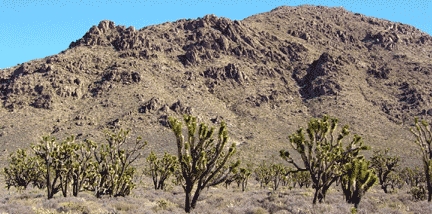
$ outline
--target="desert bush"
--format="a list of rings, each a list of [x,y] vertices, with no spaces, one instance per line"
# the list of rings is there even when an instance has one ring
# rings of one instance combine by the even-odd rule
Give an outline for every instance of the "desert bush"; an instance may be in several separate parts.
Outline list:
[[[195,206],[201,191],[206,187],[217,185],[225,181],[228,177],[233,169],[239,165],[238,161],[234,165],[228,166],[228,161],[235,152],[236,146],[234,142],[227,150],[226,145],[228,141],[228,134],[225,122],[221,122],[218,134],[215,140],[213,136],[215,128],[209,128],[207,124],[202,123],[197,127],[196,117],[189,115],[184,115],[184,121],[187,128],[187,134],[186,142],[183,134],[182,123],[176,119],[171,117],[169,119],[170,126],[176,137],[176,143],[178,150],[178,158],[180,165],[182,186],[186,194],[185,201],[185,211],[189,213]],[[194,189],[194,195],[191,194]]]
[[[324,202],[327,191],[333,183],[346,173],[344,166],[359,157],[359,151],[368,149],[368,147],[364,146],[361,137],[357,135],[350,141],[346,148],[342,146],[342,139],[349,135],[348,125],[344,126],[339,134],[335,136],[334,131],[336,130],[338,119],[325,116],[321,119],[311,119],[306,130],[308,140],[306,139],[303,127],[289,137],[292,148],[301,155],[302,165],[294,160],[288,150],[280,150],[280,156],[295,167],[297,171],[309,171],[315,192],[313,200],[313,205],[317,202]]]
[[[164,199],[160,199],[156,201],[156,206],[151,209],[155,211],[155,212],[162,211],[172,211],[175,206],[176,205],[171,202],[171,201]]]

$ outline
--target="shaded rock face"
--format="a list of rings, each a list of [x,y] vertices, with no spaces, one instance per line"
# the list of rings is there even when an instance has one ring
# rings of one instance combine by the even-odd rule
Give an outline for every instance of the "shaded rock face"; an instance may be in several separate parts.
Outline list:
[[[152,97],[152,98],[143,104],[138,110],[138,112],[143,113],[150,113],[161,110],[165,103],[162,99],[154,97]]]
[[[288,57],[290,61],[300,61],[304,58],[302,55],[302,53],[307,52],[307,48],[301,44],[298,43],[286,42],[281,46],[278,49]]]
[[[342,90],[341,85],[336,81],[339,69],[337,62],[329,53],[323,53],[318,60],[314,61],[310,67],[308,68],[307,73],[299,83],[302,83],[300,92],[304,98],[309,99],[325,95],[337,95],[340,90]]]
[[[363,38],[363,42],[369,43],[370,45],[366,46],[370,49],[371,49],[373,45],[379,45],[387,50],[390,50],[397,49],[397,43],[400,42],[400,39],[396,32],[389,32],[385,31],[385,32],[372,33],[368,33],[364,39]]]
[[[385,65],[378,67],[374,64],[372,64],[370,68],[369,68],[367,72],[372,75],[376,78],[381,79],[389,79],[390,74],[392,70],[392,68],[389,68]]]
[[[52,96],[50,95],[42,95],[38,97],[32,104],[35,108],[51,109],[53,108],[52,103]]]
[[[185,106],[179,99],[178,101],[174,103],[169,107],[170,109],[178,114],[191,114],[193,113],[193,109],[191,107],[187,106]]]
[[[212,67],[207,70],[203,72],[203,76],[207,78],[211,78],[217,80],[224,80],[231,79],[239,83],[243,83],[247,78],[244,72],[240,71],[238,67],[238,66],[235,65],[231,63],[230,63],[224,67]]]

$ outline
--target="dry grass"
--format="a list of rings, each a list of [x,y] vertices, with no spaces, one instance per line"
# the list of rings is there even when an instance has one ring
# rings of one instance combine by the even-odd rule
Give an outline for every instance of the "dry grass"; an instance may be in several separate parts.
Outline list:
[[[14,190],[8,191],[4,189],[0,192],[1,199],[0,204],[0,213],[82,213],[94,214],[103,213],[184,213],[184,194],[180,186],[172,186],[166,191],[155,190],[151,187],[149,178],[143,178],[143,182],[128,197],[108,198],[97,199],[89,192],[83,192],[77,197],[69,197],[65,198],[59,195],[50,200],[45,199],[45,192],[41,190],[30,188],[19,193]],[[308,214],[328,213],[334,214],[351,212],[352,205],[345,203],[342,193],[338,188],[331,189],[324,203],[312,205],[313,189],[309,188],[294,188],[282,187],[275,192],[269,188],[259,188],[259,184],[251,179],[247,191],[243,192],[234,185],[227,188],[220,186],[206,190],[202,194],[196,208],[192,213],[202,213],[217,214],[228,213],[232,214],[243,213],[253,214],[276,213],[281,214],[285,213]],[[405,189],[399,190],[399,193],[391,194],[386,194],[376,187],[365,195],[359,206],[358,214],[376,213],[380,214],[397,213],[432,213],[432,204],[426,201],[414,202]]]

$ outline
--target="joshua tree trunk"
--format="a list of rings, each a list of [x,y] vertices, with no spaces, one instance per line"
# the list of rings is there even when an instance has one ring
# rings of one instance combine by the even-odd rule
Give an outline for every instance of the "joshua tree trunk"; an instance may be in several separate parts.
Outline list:
[[[431,202],[432,198],[432,180],[430,175],[431,175],[430,169],[431,171],[431,166],[427,166],[430,165],[432,162],[432,161],[429,161],[429,164],[425,162],[426,181],[428,192],[428,202]]]
[[[185,189],[186,196],[185,201],[185,211],[186,213],[190,213],[191,209],[191,189],[187,190]]]
[[[199,196],[201,192],[201,190],[205,187],[200,187],[202,188],[197,188],[194,194],[191,204],[191,208],[194,209],[196,206],[196,204],[198,200]]]

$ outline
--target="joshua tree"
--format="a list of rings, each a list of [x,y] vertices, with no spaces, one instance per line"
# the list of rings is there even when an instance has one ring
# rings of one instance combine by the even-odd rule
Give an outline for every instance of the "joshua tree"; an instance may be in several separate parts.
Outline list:
[[[141,155],[142,150],[147,144],[147,142],[143,141],[141,137],[137,137],[133,143],[128,142],[129,130],[120,129],[118,132],[105,131],[106,143],[100,144],[97,148],[93,150],[93,156],[95,160],[92,165],[89,166],[90,169],[88,175],[88,185],[84,188],[87,190],[94,191],[98,198],[103,195],[107,195],[116,197],[129,195],[131,190],[136,186],[133,182],[133,177],[136,170],[132,163],[136,161]]]
[[[81,142],[76,144],[74,153],[72,157],[72,168],[71,172],[72,180],[72,184],[73,196],[78,196],[78,193],[82,190],[84,186],[88,181],[89,175],[95,172],[95,166],[96,162],[93,158],[93,155],[97,147],[93,141],[87,140],[85,142]]]
[[[256,178],[256,180],[260,182],[260,187],[262,188],[266,186],[270,183],[272,179],[271,172],[271,166],[264,161],[262,161],[262,162],[254,171]]]
[[[292,175],[293,185],[294,187],[298,184],[301,189],[304,185],[307,189],[309,187],[312,182],[311,181],[311,177],[309,171],[298,171],[291,173]]]
[[[57,143],[55,138],[51,136],[44,136],[41,141],[37,144],[32,146],[32,148],[38,158],[44,162],[38,167],[41,171],[45,172],[43,177],[46,182],[47,192],[47,198],[49,199],[53,198],[54,195],[61,190],[65,198],[67,195],[67,187],[71,178],[70,176],[71,168],[71,156],[73,152],[72,146],[74,141],[74,136],[69,137],[61,143]]]
[[[51,136],[43,136],[40,142],[31,146],[35,156],[27,155],[26,151],[21,149],[11,155],[10,165],[4,169],[7,187],[26,188],[30,182],[39,188],[47,188],[47,196],[49,200],[57,193],[61,191],[64,197],[67,197],[69,187],[72,186],[73,195],[77,196],[82,189],[95,191],[97,197],[107,194],[111,196],[124,196],[129,194],[134,185],[132,181],[135,169],[131,164],[141,155],[141,151],[147,143],[138,138],[134,145],[126,145],[126,141],[129,131],[121,130],[117,133],[106,132],[106,137],[107,143],[97,147],[96,143],[88,140],[84,142],[75,142],[75,136],[67,137],[64,141],[57,142],[55,138]]]
[[[330,186],[341,177],[345,173],[345,169],[344,165],[351,162],[358,157],[360,151],[368,149],[368,147],[364,146],[360,136],[355,135],[346,148],[343,148],[342,141],[349,133],[348,126],[344,126],[341,131],[336,137],[334,133],[337,126],[337,119],[325,116],[321,119],[311,119],[306,130],[308,140],[306,139],[304,129],[301,128],[289,137],[293,149],[301,155],[302,164],[295,162],[288,151],[284,150],[280,150],[280,156],[295,167],[297,171],[309,171],[315,192],[314,195],[313,204],[325,200],[326,193]]]
[[[228,141],[228,135],[225,122],[220,123],[219,131],[216,139],[213,138],[214,128],[209,128],[206,124],[202,123],[197,127],[196,117],[188,115],[184,115],[184,121],[187,128],[187,136],[186,141],[183,135],[182,124],[177,119],[170,117],[169,121],[171,128],[175,134],[178,151],[178,159],[180,164],[182,181],[182,186],[186,194],[185,203],[185,211],[188,213],[195,208],[198,198],[202,190],[206,187],[213,186],[222,183],[227,179],[233,168],[238,166],[239,162],[232,166],[227,166],[228,160],[235,152],[235,144],[232,144],[228,149],[226,145]],[[191,194],[194,189],[194,195]]]
[[[149,173],[152,177],[154,186],[155,189],[159,189],[164,190],[165,186],[165,182],[176,170],[178,166],[178,162],[176,156],[170,155],[172,154],[165,153],[162,159],[158,159],[155,153],[154,154],[153,150],[147,158],[147,162],[149,163],[148,175]]]
[[[240,184],[242,188],[242,191],[245,191],[248,183],[248,180],[251,174],[251,167],[249,166],[244,168],[243,167],[239,169],[235,176],[235,179],[239,188]]]
[[[422,120],[423,121],[419,122],[418,118],[415,118],[415,129],[411,128],[410,131],[414,134],[416,138],[415,143],[420,146],[425,175],[426,177],[426,183],[428,194],[428,201],[430,202],[432,199],[432,133],[430,125],[426,121]]]
[[[373,170],[369,168],[369,162],[364,160],[363,158],[359,158],[354,160],[351,162],[345,165],[346,174],[342,176],[341,180],[341,184],[344,195],[347,202],[353,204],[356,209],[357,209],[361,199],[366,192],[370,188],[375,184],[377,180],[377,176]]]
[[[389,178],[392,178],[392,174],[395,174],[396,168],[398,167],[400,158],[396,156],[390,156],[388,153],[388,149],[384,150],[384,151],[380,150],[374,151],[374,154],[371,159],[371,165],[375,170],[378,176],[381,187],[385,193],[388,193],[388,188],[389,186],[393,188],[393,183],[391,179]]]
[[[249,177],[251,176],[252,172],[252,164],[247,164],[247,166],[245,167],[239,167],[232,170],[232,174],[225,182],[226,189],[232,182],[236,182],[238,187],[240,187],[241,185],[242,191],[245,191],[247,187]]]
[[[273,183],[273,190],[277,190],[281,182],[283,182],[286,178],[286,177],[289,173],[289,168],[287,167],[285,167],[281,164],[279,164],[273,163],[270,169],[271,179]]]
[[[425,183],[426,181],[426,177],[424,174],[424,169],[423,171],[420,167],[416,166],[417,167],[409,168],[411,167],[406,167],[399,173],[401,178],[405,183],[411,187],[417,187],[421,185],[421,183]]]
[[[6,185],[6,188],[14,187],[19,190],[26,189],[29,184],[32,183],[37,187],[41,187],[45,186],[43,179],[39,179],[43,176],[43,172],[39,169],[37,161],[38,161],[36,157],[29,155],[25,149],[19,149],[15,152],[10,154],[9,165],[4,168],[4,173]]]

